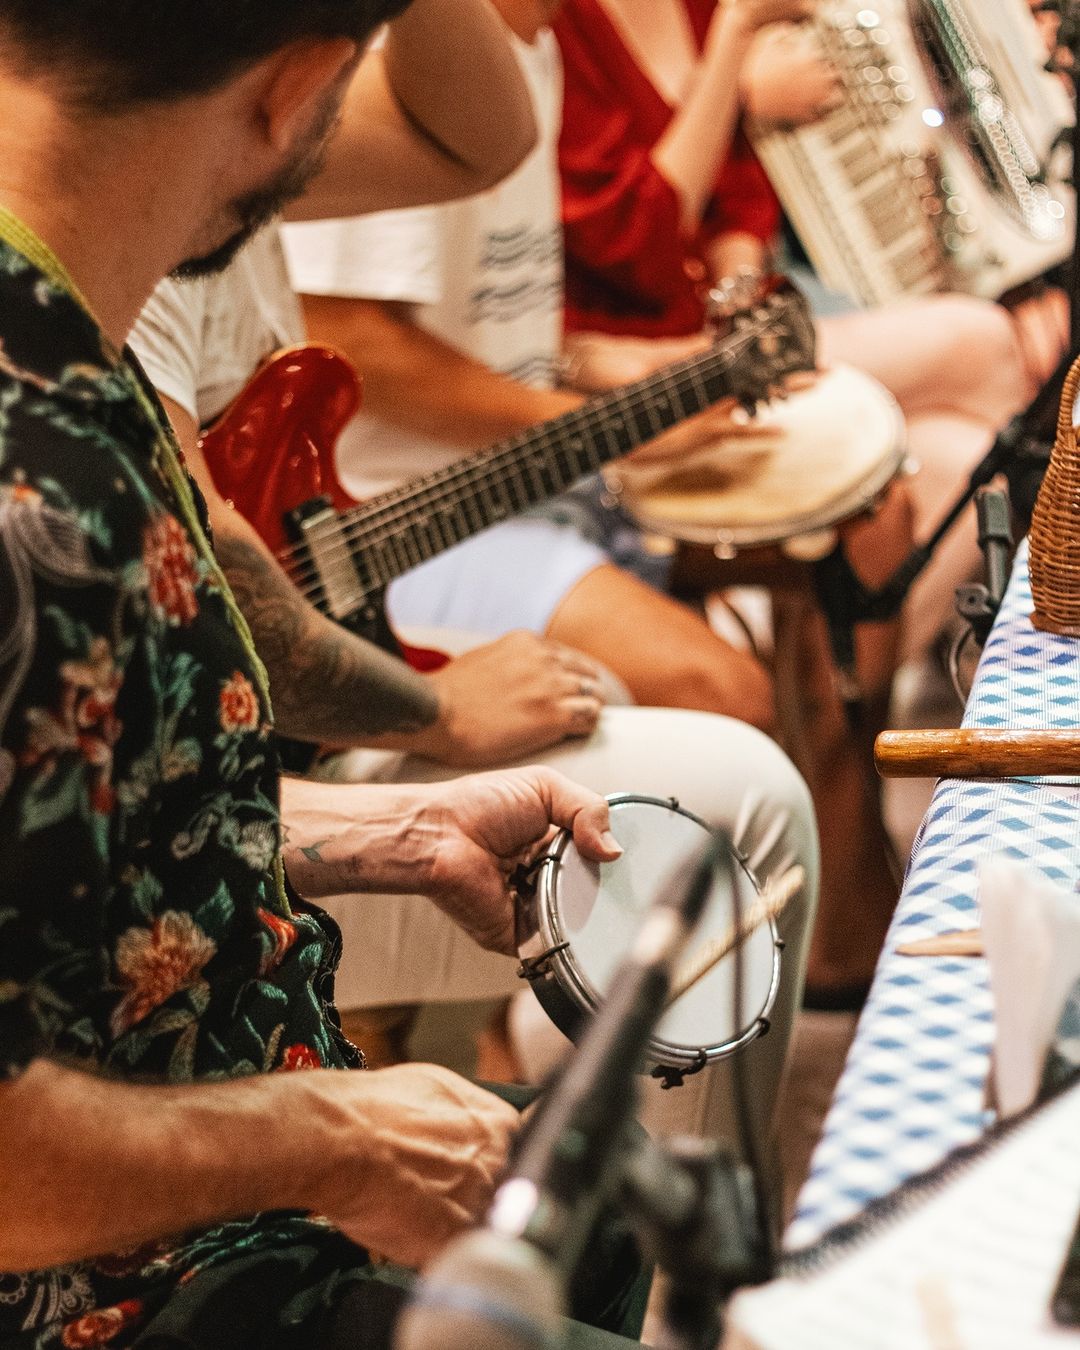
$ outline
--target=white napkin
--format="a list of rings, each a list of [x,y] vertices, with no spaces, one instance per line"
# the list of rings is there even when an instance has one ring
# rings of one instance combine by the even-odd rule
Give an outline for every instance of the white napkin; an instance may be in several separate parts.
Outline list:
[[[1032,869],[1002,857],[993,857],[982,864],[979,871],[979,896],[984,947],[989,964],[991,990],[995,1006],[995,1036],[993,1087],[996,1106],[1002,1118],[1022,1110],[1034,1100],[1041,1079],[1045,1057],[1054,1037],[1066,999],[1080,973],[1080,895],[1066,891]]]

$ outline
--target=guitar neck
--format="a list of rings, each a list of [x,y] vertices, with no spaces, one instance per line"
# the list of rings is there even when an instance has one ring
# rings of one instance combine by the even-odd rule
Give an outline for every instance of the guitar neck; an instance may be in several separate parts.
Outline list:
[[[631,451],[665,430],[736,392],[733,371],[760,339],[760,334],[737,332],[721,344],[603,396],[402,487],[372,499],[340,518],[364,594],[378,594],[396,577],[483,530],[563,492],[610,461]]]

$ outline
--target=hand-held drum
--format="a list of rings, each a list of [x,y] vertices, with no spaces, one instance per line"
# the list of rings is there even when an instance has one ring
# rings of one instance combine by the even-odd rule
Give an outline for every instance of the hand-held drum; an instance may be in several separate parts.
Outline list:
[[[739,550],[781,544],[794,556],[815,556],[800,545],[869,509],[901,469],[907,452],[903,418],[892,396],[873,378],[853,368],[837,364],[811,386],[767,405],[752,436],[732,434],[674,461],[636,466],[631,461],[607,471],[606,478],[622,505],[646,531],[686,543],[712,545],[720,557],[732,556]],[[817,552],[828,552],[833,543],[831,533]]]
[[[612,863],[598,864],[583,860],[568,832],[559,834],[533,869],[533,883],[523,890],[518,913],[518,952],[522,963],[519,973],[528,980],[545,1011],[559,1029],[573,1040],[603,999],[622,959],[626,956],[648,908],[674,884],[685,885],[712,832],[705,823],[672,800],[628,794],[609,797],[612,831],[625,851]],[[673,1082],[736,1051],[766,1031],[779,984],[782,947],[773,918],[768,917],[741,940],[743,971],[739,1017],[734,1018],[734,952],[730,952],[671,1002],[650,1039],[646,1068]],[[703,916],[674,976],[677,989],[682,971],[694,969],[708,948],[730,943],[733,924],[747,914],[759,894],[758,883],[742,858],[730,853],[730,866],[717,871]]]

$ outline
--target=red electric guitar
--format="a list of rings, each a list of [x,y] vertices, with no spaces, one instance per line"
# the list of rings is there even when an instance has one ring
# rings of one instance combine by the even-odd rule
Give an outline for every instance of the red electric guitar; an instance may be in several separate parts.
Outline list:
[[[249,520],[286,567],[298,587],[317,607],[360,635],[402,652],[387,623],[382,600],[389,583],[410,569],[479,532],[561,492],[675,424],[730,396],[750,407],[773,392],[786,374],[814,367],[814,329],[804,299],[790,283],[778,278],[759,291],[751,304],[726,315],[713,347],[389,492],[358,505],[337,480],[332,452],[340,431],[360,406],[360,382],[346,359],[326,346],[302,345],[276,353],[199,442],[219,492]],[[404,652],[419,669],[432,669],[446,658],[416,649]]]

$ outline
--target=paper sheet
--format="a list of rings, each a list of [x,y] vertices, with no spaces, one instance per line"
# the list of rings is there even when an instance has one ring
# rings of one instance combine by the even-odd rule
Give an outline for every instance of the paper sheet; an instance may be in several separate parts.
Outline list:
[[[984,942],[995,1009],[995,1043],[993,1061],[993,1099],[999,1115],[1009,1116],[1027,1107],[1036,1097],[1047,1050],[1052,1042],[1067,995],[1080,975],[1080,895],[1066,891],[1029,867],[999,856],[983,862],[979,872],[979,901]]]

